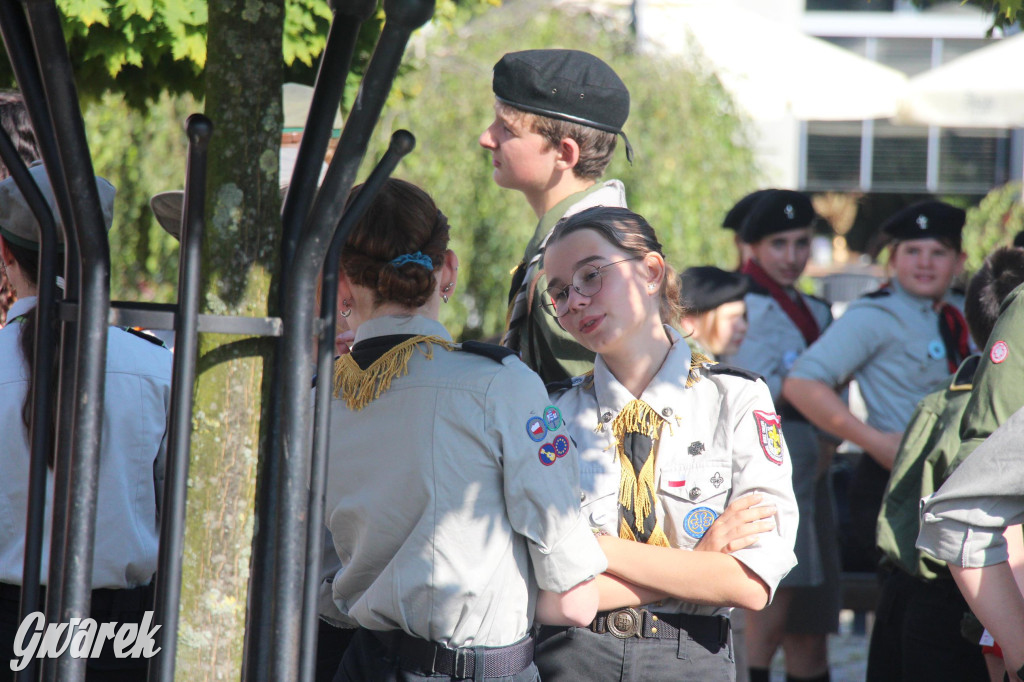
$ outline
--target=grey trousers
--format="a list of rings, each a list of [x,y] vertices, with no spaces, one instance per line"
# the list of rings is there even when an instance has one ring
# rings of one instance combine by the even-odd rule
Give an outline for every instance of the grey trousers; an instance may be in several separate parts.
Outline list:
[[[662,680],[683,681],[734,682],[736,673],[731,632],[727,644],[694,641],[683,632],[678,639],[643,639],[636,637],[619,639],[611,634],[597,634],[585,628],[557,628],[544,626],[540,628],[535,658],[543,682],[652,682]]]

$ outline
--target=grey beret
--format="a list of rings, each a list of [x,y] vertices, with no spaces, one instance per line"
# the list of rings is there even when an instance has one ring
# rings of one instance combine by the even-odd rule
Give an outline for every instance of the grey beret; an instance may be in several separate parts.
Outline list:
[[[38,222],[12,176],[0,182],[0,236],[15,246],[37,250],[39,246],[39,231]],[[62,220],[57,207],[53,191],[44,165],[37,163],[29,168],[30,173],[50,208],[56,223],[59,243],[63,244]],[[113,218],[113,206],[116,190],[112,184],[105,179],[97,176],[96,181],[105,227],[109,231]]]

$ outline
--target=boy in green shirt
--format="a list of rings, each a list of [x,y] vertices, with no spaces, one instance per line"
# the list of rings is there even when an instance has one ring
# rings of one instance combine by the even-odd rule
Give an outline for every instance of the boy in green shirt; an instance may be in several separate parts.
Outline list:
[[[559,219],[594,206],[626,207],[624,186],[617,180],[600,181],[616,147],[616,135],[623,135],[629,160],[633,155],[622,128],[629,114],[629,93],[622,81],[608,65],[589,53],[573,50],[527,50],[506,54],[494,67],[495,119],[480,136],[479,144],[492,153],[493,177],[498,186],[521,191],[540,221],[513,276],[506,329],[501,344],[520,352],[523,360],[547,382],[563,380],[590,370],[595,356],[574,341],[553,318],[543,313],[540,297],[547,286],[539,270],[547,236]]]

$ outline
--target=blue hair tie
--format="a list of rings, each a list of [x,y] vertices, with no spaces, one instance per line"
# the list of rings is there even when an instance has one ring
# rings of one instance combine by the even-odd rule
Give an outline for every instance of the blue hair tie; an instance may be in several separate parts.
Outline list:
[[[428,256],[419,251],[411,254],[403,254],[391,260],[390,264],[396,268],[408,263],[414,263],[422,266],[432,271],[434,268],[433,260]]]

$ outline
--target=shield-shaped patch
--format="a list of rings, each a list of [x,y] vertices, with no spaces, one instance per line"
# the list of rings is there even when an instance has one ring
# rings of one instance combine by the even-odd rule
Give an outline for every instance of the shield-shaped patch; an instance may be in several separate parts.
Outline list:
[[[778,414],[754,410],[753,412],[758,430],[759,442],[766,457],[772,462],[780,466],[783,462],[781,420]]]

